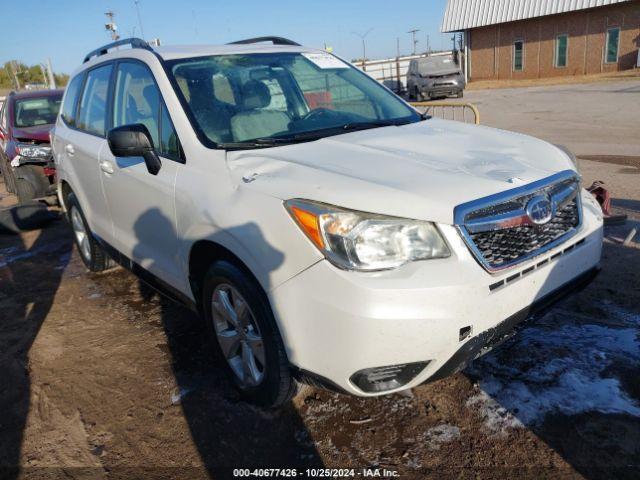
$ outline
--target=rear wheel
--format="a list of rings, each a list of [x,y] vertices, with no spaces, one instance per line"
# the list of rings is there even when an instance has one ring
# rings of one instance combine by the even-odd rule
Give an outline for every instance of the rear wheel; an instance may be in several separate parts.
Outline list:
[[[233,263],[226,261],[217,261],[210,268],[205,277],[203,288],[203,310],[208,327],[215,338],[219,355],[226,362],[228,374],[237,388],[248,401],[267,407],[277,407],[291,399],[296,392],[296,383],[291,374],[288,361],[282,340],[266,296],[253,277]]]
[[[66,203],[68,207],[68,217],[72,227],[74,235],[74,240],[84,264],[90,271],[97,272],[105,270],[113,266],[113,260],[108,256],[97,242],[90,230],[75,195],[72,192],[68,197]]]

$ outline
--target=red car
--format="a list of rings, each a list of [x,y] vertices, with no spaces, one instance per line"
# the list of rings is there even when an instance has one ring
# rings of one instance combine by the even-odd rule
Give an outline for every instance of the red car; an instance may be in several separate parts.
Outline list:
[[[49,133],[55,123],[62,99],[63,90],[43,90],[24,92],[12,92],[8,95],[0,113],[0,170],[4,178],[7,191],[16,194],[20,203],[26,202],[55,193],[55,170],[50,143]]]

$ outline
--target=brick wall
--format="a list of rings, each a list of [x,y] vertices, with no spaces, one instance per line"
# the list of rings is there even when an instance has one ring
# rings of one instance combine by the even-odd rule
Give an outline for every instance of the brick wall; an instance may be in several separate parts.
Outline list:
[[[587,74],[629,69],[635,67],[640,46],[640,0],[604,7],[472,29],[469,37],[471,65],[470,74],[472,80],[489,79],[518,79]],[[604,63],[606,36],[607,28],[620,27],[619,53],[618,62],[613,64]],[[555,67],[555,57],[556,37],[562,34],[568,34],[567,66],[560,68]],[[524,66],[522,71],[513,71],[513,45],[516,40],[524,40]]]

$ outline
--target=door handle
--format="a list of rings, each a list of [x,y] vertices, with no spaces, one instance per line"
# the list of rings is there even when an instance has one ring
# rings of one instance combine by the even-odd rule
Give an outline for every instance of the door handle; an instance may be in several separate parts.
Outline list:
[[[73,156],[75,154],[75,150],[72,144],[68,144],[65,146],[65,150],[66,152],[69,156]]]
[[[104,161],[100,161],[100,167],[103,172],[109,174],[113,174],[114,172],[114,167],[111,161],[102,160]]]

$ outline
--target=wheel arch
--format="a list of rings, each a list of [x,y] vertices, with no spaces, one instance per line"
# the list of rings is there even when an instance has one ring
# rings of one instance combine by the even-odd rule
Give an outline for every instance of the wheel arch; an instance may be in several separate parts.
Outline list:
[[[60,180],[58,184],[58,198],[61,206],[64,212],[68,211],[68,200],[70,193],[74,193],[72,188],[70,184],[65,180]]]
[[[195,300],[200,308],[201,295],[203,282],[206,274],[213,262],[223,260],[229,261],[239,267],[253,279],[264,294],[268,298],[262,282],[250,267],[241,257],[226,246],[210,239],[203,239],[195,242],[190,248],[188,260],[188,274],[190,287]]]

